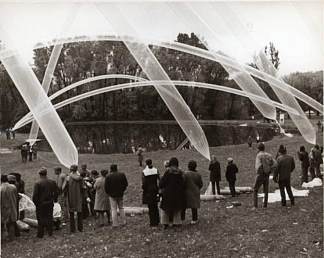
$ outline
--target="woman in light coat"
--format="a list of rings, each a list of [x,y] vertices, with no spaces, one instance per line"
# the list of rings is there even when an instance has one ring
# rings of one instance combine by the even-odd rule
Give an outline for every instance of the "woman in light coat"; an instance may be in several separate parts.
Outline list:
[[[99,226],[100,227],[104,226],[104,213],[106,213],[107,214],[108,224],[110,224],[110,206],[109,197],[105,190],[105,183],[106,175],[108,174],[108,170],[101,170],[101,176],[97,178],[94,184],[94,188],[96,192],[95,195],[95,200],[94,209],[97,214],[98,214]]]

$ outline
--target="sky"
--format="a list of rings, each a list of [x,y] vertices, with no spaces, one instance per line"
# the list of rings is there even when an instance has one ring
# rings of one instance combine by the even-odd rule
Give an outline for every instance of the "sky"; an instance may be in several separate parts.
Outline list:
[[[194,32],[206,40],[210,49],[221,51],[243,63],[252,62],[254,54],[261,50],[271,40],[279,51],[280,63],[279,71],[281,75],[297,71],[301,72],[323,70],[324,44],[324,2],[319,1],[309,2],[300,1],[296,2],[280,1],[267,2],[263,1],[242,1],[225,3],[215,2],[207,7],[201,2],[192,3],[193,10],[201,10],[200,14],[204,21],[208,21],[211,30],[200,29],[194,21],[194,16],[186,24],[182,18],[185,14],[176,3],[167,4],[155,2],[151,3],[136,2],[120,4],[124,19],[133,25],[134,31],[125,30],[125,34],[131,33],[135,36],[153,39],[174,40],[179,32]],[[47,42],[53,39],[71,36],[79,36],[112,35],[116,34],[116,25],[111,25],[93,4],[81,2],[72,3],[63,1],[55,2],[44,1],[40,3],[30,2],[0,2],[0,40],[7,42],[7,46],[18,48],[28,62],[32,62],[32,48],[38,42]],[[123,27],[118,24],[117,28]]]

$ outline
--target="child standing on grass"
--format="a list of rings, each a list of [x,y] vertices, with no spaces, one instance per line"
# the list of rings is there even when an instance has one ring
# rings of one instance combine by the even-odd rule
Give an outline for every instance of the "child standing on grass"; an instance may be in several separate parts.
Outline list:
[[[238,173],[238,169],[236,165],[231,157],[230,157],[227,159],[228,163],[226,170],[226,178],[229,184],[229,186],[232,197],[234,197],[236,196],[235,185],[236,177],[236,173]]]

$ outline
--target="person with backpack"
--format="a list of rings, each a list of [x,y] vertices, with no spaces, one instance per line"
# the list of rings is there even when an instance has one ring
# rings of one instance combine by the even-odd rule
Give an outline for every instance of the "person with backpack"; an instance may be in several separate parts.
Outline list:
[[[255,181],[253,194],[254,198],[254,209],[258,208],[258,192],[259,188],[263,185],[264,196],[264,200],[263,207],[266,208],[267,206],[268,200],[269,176],[271,173],[276,167],[276,162],[272,156],[272,155],[266,152],[265,151],[265,146],[263,142],[260,142],[257,147],[259,151],[256,157],[255,165],[256,173],[256,177]]]
[[[293,156],[287,155],[287,151],[286,148],[282,148],[277,159],[277,168],[275,172],[274,170],[273,179],[274,181],[279,184],[279,187],[281,196],[281,200],[282,206],[286,206],[286,201],[285,190],[286,188],[292,207],[295,203],[294,202],[294,197],[292,192],[290,183],[291,173],[295,168],[295,164]]]

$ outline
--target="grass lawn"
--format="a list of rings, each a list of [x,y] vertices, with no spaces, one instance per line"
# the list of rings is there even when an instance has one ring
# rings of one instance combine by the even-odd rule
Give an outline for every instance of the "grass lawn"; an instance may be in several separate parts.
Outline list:
[[[165,230],[161,228],[153,230],[148,225],[148,215],[131,217],[127,217],[127,226],[122,228],[114,229],[110,226],[98,229],[94,228],[94,222],[92,218],[86,220],[84,232],[70,235],[67,227],[55,232],[53,237],[46,236],[43,240],[36,239],[36,230],[32,229],[29,233],[23,233],[20,238],[10,243],[2,243],[2,257],[49,257],[153,257],[323,257],[323,192],[321,187],[313,189],[307,198],[297,198],[295,208],[282,208],[280,203],[269,204],[268,209],[251,210],[253,202],[251,194],[244,194],[234,198],[229,197],[223,201],[202,202],[199,212],[199,223],[195,225],[185,225],[180,228],[173,228]],[[141,170],[137,164],[137,157],[132,154],[101,155],[97,154],[81,154],[79,158],[80,163],[87,163],[89,169],[95,169],[100,170],[109,167],[112,162],[117,163],[120,171],[126,172],[129,184],[125,197],[125,206],[141,206]],[[232,157],[239,168],[237,186],[253,186],[255,176],[254,167],[254,162],[257,151],[255,146],[251,149],[247,148],[247,144],[231,146],[223,146],[211,148],[211,154],[215,154],[221,163],[222,169],[222,187],[226,186],[224,169],[227,157]],[[12,154],[0,154],[1,173],[20,172],[26,184],[27,195],[31,195],[34,182],[38,179],[38,169],[43,166],[47,167],[51,177],[53,177],[53,168],[58,165],[53,153],[40,152],[38,161],[23,164],[20,160],[20,153],[15,149]],[[163,161],[173,156],[178,157],[181,166],[184,170],[189,160],[193,159],[198,162],[198,169],[203,177],[204,185],[202,192],[206,189],[209,180],[208,161],[196,152],[185,149],[185,151],[161,151],[145,153],[145,158],[151,158],[155,166],[162,172]],[[292,176],[292,183],[293,187],[300,189],[300,166],[296,156],[296,152],[300,145],[305,145],[309,151],[310,147],[299,135],[292,138],[275,138],[266,144],[266,150],[275,155],[279,144],[285,144],[289,153],[295,157],[296,169]],[[1,135],[0,148],[12,147],[24,138],[19,134],[15,141],[8,141]],[[225,208],[234,200],[241,202],[241,206],[230,209]],[[277,187],[272,180],[270,184],[271,192]],[[190,215],[188,210],[187,223],[189,223]]]

